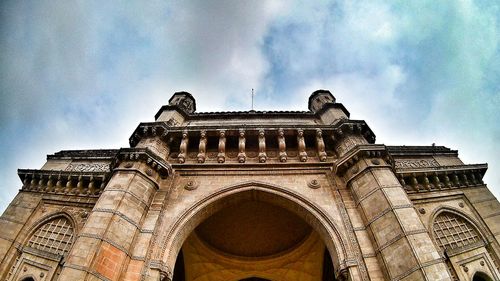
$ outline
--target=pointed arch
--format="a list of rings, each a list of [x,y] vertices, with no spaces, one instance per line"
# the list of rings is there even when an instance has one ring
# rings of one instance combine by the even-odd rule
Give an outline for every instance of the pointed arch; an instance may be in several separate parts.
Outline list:
[[[65,212],[56,212],[43,217],[38,220],[31,228],[23,243],[24,246],[41,250],[62,256],[66,256],[69,252],[76,238],[77,229],[74,218],[69,214]]]
[[[341,234],[340,229],[325,211],[316,204],[305,197],[289,189],[273,184],[257,181],[248,181],[223,187],[201,199],[185,210],[176,220],[173,225],[161,240],[161,257],[159,262],[166,266],[167,271],[173,269],[177,255],[189,234],[204,220],[219,210],[230,205],[249,199],[255,199],[282,207],[296,214],[310,224],[318,233],[329,251],[335,270],[337,274],[348,267],[356,264],[355,259],[349,256],[347,249],[347,239]]]
[[[481,229],[480,224],[468,215],[457,209],[449,207],[443,207],[434,211],[430,218],[429,226],[431,230],[431,236],[438,247],[443,251],[447,247],[443,243],[443,241],[449,241],[452,248],[465,246],[461,240],[452,241],[443,236],[445,231],[453,231],[454,228],[457,232],[449,234],[459,235],[461,237],[468,240],[465,244],[470,244],[479,242],[486,243],[487,239],[486,240],[485,232]],[[444,229],[436,229],[436,226],[442,226],[448,229]],[[477,241],[473,241],[475,240],[474,236],[477,236]],[[438,237],[440,235],[443,237]]]

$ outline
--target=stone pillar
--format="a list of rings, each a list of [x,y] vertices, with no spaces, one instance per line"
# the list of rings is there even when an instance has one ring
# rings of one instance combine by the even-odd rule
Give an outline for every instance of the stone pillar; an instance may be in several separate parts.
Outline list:
[[[188,132],[186,131],[184,131],[182,135],[182,138],[179,150],[178,159],[179,163],[184,163],[187,156],[187,150],[189,141]]]
[[[89,216],[87,221],[77,238],[62,270],[59,280],[120,280],[125,272],[131,270],[127,266],[133,259],[132,251],[136,238],[139,234],[148,209],[158,188],[161,177],[166,177],[171,171],[170,166],[145,149],[128,149],[127,153],[120,152],[119,156],[122,161],[118,167],[114,169],[113,174]]]
[[[322,133],[321,129],[317,129],[316,132],[316,142],[318,151],[318,155],[319,159],[321,162],[325,162],[327,158],[327,154],[325,150],[325,145],[323,140]]]
[[[223,130],[222,129],[219,133],[219,140],[218,149],[218,153],[217,157],[218,163],[224,163],[225,161],[225,150],[226,140],[225,131]]]
[[[307,155],[305,142],[304,138],[304,134],[303,130],[299,129],[298,132],[297,139],[299,154],[299,158],[301,162],[306,162],[308,157]]]
[[[265,137],[265,133],[263,129],[260,129],[259,132],[259,152],[258,159],[259,157],[259,162],[262,163],[266,162],[267,158],[266,149]]]
[[[207,142],[206,135],[206,131],[204,130],[202,130],[200,134],[199,148],[199,152],[197,156],[198,163],[204,163],[206,158],[206,146]]]
[[[246,161],[246,157],[245,146],[246,145],[245,132],[243,129],[240,129],[239,132],[239,141],[238,150],[239,148],[238,161],[239,163],[243,163]]]
[[[381,145],[370,145],[365,141],[361,145],[362,135],[345,138],[337,138],[337,152],[341,157],[335,166],[335,172],[345,180],[347,187],[351,193],[358,212],[361,218],[361,224],[356,232],[359,241],[364,241],[369,236],[374,249],[374,253],[377,257],[388,280],[451,280],[445,264],[433,243],[429,234],[420,219],[412,203],[390,167],[384,160],[385,146]],[[370,273],[370,265],[377,261],[370,261],[370,253],[366,253],[362,247],[364,257]],[[368,244],[365,249],[372,248]],[[355,147],[353,143],[358,143]],[[341,143],[345,141],[350,143]]]
[[[284,131],[283,129],[279,129],[278,132],[278,140],[279,154],[279,158],[280,162],[286,162],[287,158],[286,148],[286,144],[284,135]]]

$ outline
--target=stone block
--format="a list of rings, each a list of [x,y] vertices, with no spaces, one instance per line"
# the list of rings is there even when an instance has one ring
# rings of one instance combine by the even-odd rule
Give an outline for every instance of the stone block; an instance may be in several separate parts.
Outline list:
[[[390,208],[390,206],[385,197],[385,196],[381,190],[377,190],[363,199],[360,204],[362,208],[367,222],[371,221],[376,217],[382,214],[381,213]]]
[[[388,212],[381,217],[374,221],[371,225],[371,229],[379,247],[384,245],[390,241],[394,239],[399,235],[402,235],[402,231],[398,221],[395,216],[393,212]]]
[[[111,221],[113,214],[108,212],[97,211],[93,211],[90,215],[83,229],[82,228],[82,233],[95,235],[100,236],[102,236],[106,230]]]
[[[101,195],[98,202],[97,206],[100,208],[104,209],[108,209],[115,210],[118,206],[120,204],[121,200],[125,193],[123,191],[109,190],[105,190]]]
[[[360,246],[362,253],[362,254],[367,255],[375,254],[374,248],[373,247],[372,242],[366,230],[361,230],[355,232],[359,246]]]
[[[79,237],[74,244],[72,248],[71,253],[67,261],[68,264],[74,264],[86,267],[90,267],[93,258],[95,254],[95,250],[97,246],[101,240],[96,238],[84,237]]]
[[[423,272],[419,269],[414,271],[410,274],[401,279],[403,281],[419,281],[426,280],[423,274]],[[430,281],[432,280],[433,281],[435,280],[430,279],[426,279]]]
[[[153,211],[149,210],[142,224],[142,229],[145,230],[154,230],[156,223],[158,220],[158,216],[159,218],[160,211]]]
[[[64,268],[59,276],[58,280],[86,280],[86,276],[88,274],[84,271],[78,269],[66,267],[64,267]]]
[[[381,187],[382,186],[400,186],[400,184],[398,180],[392,171],[388,168],[386,169],[374,169],[372,172],[374,176],[377,180]]]
[[[417,261],[413,255],[411,247],[406,239],[403,238],[390,245],[383,250],[382,249],[382,254],[391,279],[397,277],[406,273],[412,269],[418,266]],[[415,279],[407,279],[410,280],[417,280]]]
[[[109,240],[125,249],[129,249],[133,238],[137,229],[135,226],[123,218],[117,215],[113,216],[113,217],[109,227],[105,235],[105,238],[109,239]]]
[[[105,242],[103,242],[101,246],[97,257],[95,263],[95,270],[100,274],[112,281],[117,280],[119,278],[124,261],[126,257],[126,254],[117,248]]]
[[[419,217],[414,209],[410,207],[406,207],[408,208],[395,209],[394,211],[396,214],[405,232],[420,231],[425,229]]]
[[[348,208],[347,211],[353,227],[364,227],[364,223],[358,210],[359,209],[353,208]]]
[[[152,233],[139,233],[134,243],[133,248],[131,255],[134,257],[145,257],[149,248],[150,242],[152,238]]]
[[[379,188],[379,186],[377,182],[373,176],[371,172],[366,172],[351,181],[351,189],[353,192],[356,198],[362,198],[375,189]]]
[[[133,180],[130,184],[128,188],[128,191],[132,193],[143,202],[149,203],[152,198],[153,193],[156,191],[156,187],[154,185],[150,180],[145,178],[141,175],[136,175]]]
[[[381,281],[385,280],[384,277],[383,273],[380,269],[380,264],[377,258],[375,257],[364,258],[366,266],[369,273],[370,281],[378,280]]]
[[[139,260],[131,260],[123,277],[123,281],[136,281],[140,280],[141,276],[141,272],[144,265],[144,262]]]
[[[143,215],[145,211],[145,205],[137,198],[128,193],[125,193],[123,198],[118,207],[118,212],[119,212],[127,217],[131,220],[136,224],[139,225],[140,222]]]
[[[424,267],[424,271],[427,278],[427,280],[438,281],[446,281],[450,280],[450,276],[449,275],[445,264],[443,263],[437,263],[439,264],[435,264]]]
[[[383,191],[386,195],[387,200],[389,201],[391,205],[395,207],[397,206],[410,205],[411,203],[406,193],[402,187],[396,186],[398,187],[389,187],[381,189],[383,190]]]
[[[440,258],[439,254],[437,251],[436,247],[427,233],[420,233],[418,234],[413,234],[408,236],[408,240],[416,255],[420,262],[424,263],[436,260]]]

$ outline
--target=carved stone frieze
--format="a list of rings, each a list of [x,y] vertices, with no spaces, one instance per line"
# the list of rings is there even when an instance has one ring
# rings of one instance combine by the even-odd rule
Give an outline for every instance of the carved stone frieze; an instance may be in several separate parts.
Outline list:
[[[66,167],[65,171],[70,171],[89,172],[109,172],[110,168],[108,163],[71,163]]]
[[[395,162],[395,168],[401,169],[412,168],[435,167],[439,167],[440,166],[438,162],[434,159],[396,159]]]

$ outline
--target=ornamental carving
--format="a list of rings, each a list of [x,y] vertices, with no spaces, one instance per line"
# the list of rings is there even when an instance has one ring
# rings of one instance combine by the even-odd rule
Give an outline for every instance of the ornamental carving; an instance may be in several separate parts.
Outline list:
[[[410,160],[396,160],[395,165],[396,168],[414,168],[433,167],[438,167],[440,166],[438,162],[436,160],[432,159],[412,159]]]
[[[73,164],[74,163],[70,164],[66,167],[65,171],[70,171],[89,172],[109,172],[109,164],[105,163],[83,163]]]

